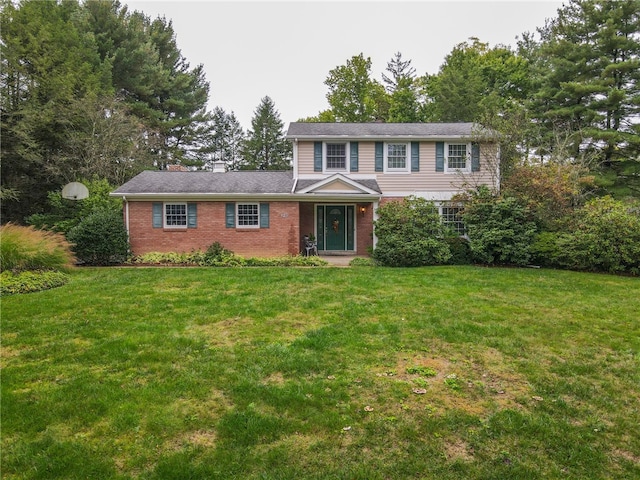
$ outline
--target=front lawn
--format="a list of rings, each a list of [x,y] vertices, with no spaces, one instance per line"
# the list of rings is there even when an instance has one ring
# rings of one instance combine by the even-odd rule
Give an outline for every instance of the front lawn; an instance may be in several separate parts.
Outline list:
[[[640,477],[640,279],[539,269],[505,269],[449,266],[409,269],[363,268],[137,268],[81,269],[72,273],[69,283],[57,289],[2,298],[1,469],[3,479],[432,479],[627,479]]]

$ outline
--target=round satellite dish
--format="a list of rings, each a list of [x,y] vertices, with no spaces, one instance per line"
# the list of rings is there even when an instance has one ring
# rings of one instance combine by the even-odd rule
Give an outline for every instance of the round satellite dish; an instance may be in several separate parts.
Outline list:
[[[86,198],[89,196],[89,192],[87,188],[84,184],[77,182],[71,182],[64,186],[62,190],[62,197],[66,199],[75,200],[81,200]]]

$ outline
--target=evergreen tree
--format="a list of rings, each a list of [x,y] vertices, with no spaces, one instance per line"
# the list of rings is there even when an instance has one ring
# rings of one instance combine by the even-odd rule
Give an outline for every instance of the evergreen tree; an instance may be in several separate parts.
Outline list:
[[[383,82],[387,91],[392,94],[397,90],[408,86],[414,83],[416,78],[416,72],[415,68],[411,67],[411,60],[403,61],[401,52],[396,52],[394,56],[387,64],[386,70],[391,76],[387,76],[384,72],[382,75]]]
[[[118,1],[68,0],[62,2],[27,0],[17,3],[10,0],[0,0],[0,93],[2,141],[2,159],[0,188],[3,193],[2,220],[21,222],[25,216],[47,208],[46,193],[82,176],[102,176],[116,182],[124,181],[148,164],[149,152],[153,152],[156,165],[190,159],[201,141],[198,137],[207,118],[205,110],[208,94],[208,86],[201,66],[192,69],[178,50],[171,23],[163,19],[151,20],[139,12],[129,13]]]
[[[606,169],[618,169],[618,176],[628,169],[632,174],[621,182],[632,182],[640,171],[640,128],[637,119],[640,114],[640,36],[640,0],[571,0],[558,11],[558,16],[538,31],[541,38],[539,43],[529,41],[526,47],[537,72],[538,92],[530,106],[533,115],[550,135],[558,130],[572,133],[574,156],[586,146],[599,152]],[[640,194],[640,185],[628,185],[636,189],[635,195]]]
[[[415,68],[411,67],[411,60],[403,61],[400,52],[397,52],[390,62],[388,62],[386,70],[390,75],[382,74],[382,78],[389,96],[389,107],[387,121],[392,122],[406,123],[417,122],[421,120],[419,93],[419,83],[416,78],[415,73]]]
[[[292,148],[290,142],[285,138],[284,125],[272,99],[265,95],[255,111],[252,120],[252,129],[248,133],[243,149],[244,155],[244,163],[241,168],[252,170],[287,170],[291,168]]]
[[[2,203],[2,221],[22,221],[23,217],[46,206],[46,192],[66,182],[63,173],[70,167],[59,168],[56,162],[65,150],[66,134],[65,112],[72,100],[109,91],[110,85],[105,80],[104,72],[91,37],[79,30],[77,25],[79,5],[72,1],[60,3],[53,2],[25,1],[18,6],[9,0],[4,0],[0,9],[1,62],[0,75],[0,92],[2,143],[1,188],[15,191],[15,198]]]
[[[229,113],[225,112],[222,108],[216,107],[211,114],[211,118],[207,135],[205,137],[204,144],[201,151],[205,158],[205,168],[209,170],[212,169],[215,162],[224,162],[226,170],[238,170],[242,164],[242,158],[241,151],[244,140],[244,132],[233,112]]]

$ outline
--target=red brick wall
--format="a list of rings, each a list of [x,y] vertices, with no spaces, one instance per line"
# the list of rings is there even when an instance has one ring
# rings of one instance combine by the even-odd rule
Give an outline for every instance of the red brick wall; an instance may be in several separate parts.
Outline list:
[[[128,205],[130,240],[133,254],[138,255],[150,252],[188,252],[194,250],[204,250],[214,242],[219,242],[226,248],[243,257],[270,257],[290,254],[295,255],[300,252],[299,202],[270,202],[270,227],[257,229],[225,228],[225,202],[197,202],[197,228],[181,229],[152,228],[152,201],[130,201]]]
[[[356,253],[359,255],[369,255],[369,250],[373,245],[373,203],[364,204],[366,203],[356,204],[356,227],[357,231],[356,235]],[[361,211],[361,207],[365,208],[364,215]]]

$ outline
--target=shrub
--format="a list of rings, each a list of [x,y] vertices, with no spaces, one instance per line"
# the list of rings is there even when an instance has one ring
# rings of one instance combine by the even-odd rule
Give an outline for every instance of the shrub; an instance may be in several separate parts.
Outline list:
[[[457,236],[449,236],[445,238],[451,253],[451,257],[448,262],[450,265],[464,265],[473,263],[473,257],[469,243],[469,242],[466,238]]]
[[[411,241],[403,241],[402,237],[398,235],[388,235],[379,240],[374,252],[374,259],[382,265],[396,267],[409,267],[435,265],[447,263],[451,256],[448,245],[441,239],[429,238],[419,239],[415,239]]]
[[[195,251],[188,253],[162,252],[152,252],[135,257],[133,261],[139,264],[172,265],[212,266],[221,267],[260,266],[318,266],[325,265],[328,263],[319,257],[315,256],[308,257],[299,255],[297,256],[286,256],[266,258],[259,258],[255,257],[246,259],[236,255],[232,252],[223,248],[218,244],[214,245],[205,252]]]
[[[421,198],[411,196],[399,201],[389,202],[381,206],[378,210],[378,219],[375,223],[375,231],[378,241],[372,255],[375,261],[386,266],[403,267],[433,265],[446,263],[451,256],[446,239],[446,229],[442,224],[438,210],[433,203]]]
[[[530,262],[530,249],[536,230],[535,223],[530,220],[528,208],[520,204],[515,198],[495,196],[491,195],[488,189],[481,187],[471,198],[462,215],[465,223],[470,241],[469,245],[475,261],[488,264],[525,265]]]
[[[6,295],[35,292],[58,287],[67,283],[69,279],[69,275],[60,271],[24,271],[16,273],[9,271],[2,271],[0,274],[0,295]]]
[[[247,266],[276,266],[280,267],[299,266],[326,266],[328,262],[317,256],[289,255],[284,256],[267,258],[249,258],[245,261]]]
[[[576,227],[572,234],[572,242],[575,248],[573,260],[577,268],[610,272],[623,272],[640,273],[640,215],[638,206],[627,205],[608,196],[589,201],[576,215]]]
[[[530,250],[531,256],[531,262],[537,265],[545,267],[554,267],[567,266],[562,264],[561,259],[564,255],[561,245],[569,243],[561,239],[569,234],[564,233],[550,232],[540,232],[535,238]]]
[[[125,261],[129,253],[129,245],[128,238],[120,212],[105,209],[95,211],[84,219],[76,226],[71,229],[67,235],[68,240],[74,244],[73,248],[78,258],[86,264],[95,265],[106,265]]]
[[[544,233],[538,236],[533,247],[536,259],[541,265],[579,270],[601,271],[613,273],[622,272],[640,274],[640,215],[632,208],[608,196],[592,200],[581,209],[576,211],[574,225],[571,231],[556,234]]]
[[[233,252],[225,248],[218,242],[214,242],[205,250],[202,260],[195,262],[201,265],[218,266],[239,266],[243,263],[241,258],[236,256]]]
[[[0,228],[0,271],[11,270],[16,272],[30,270],[67,270],[73,267],[76,260],[72,252],[71,247],[62,234],[42,230],[38,230],[33,227],[24,227],[9,223]]]
[[[583,205],[587,194],[594,186],[594,178],[584,163],[580,162],[557,163],[552,162],[543,164],[516,166],[505,180],[501,191],[507,196],[517,198],[522,205],[526,205],[529,209],[535,222],[540,229],[550,231],[560,231],[565,228],[567,218],[573,215],[574,209],[579,205]]]

